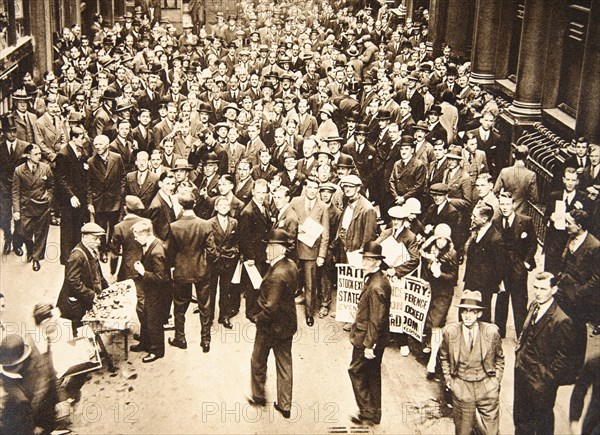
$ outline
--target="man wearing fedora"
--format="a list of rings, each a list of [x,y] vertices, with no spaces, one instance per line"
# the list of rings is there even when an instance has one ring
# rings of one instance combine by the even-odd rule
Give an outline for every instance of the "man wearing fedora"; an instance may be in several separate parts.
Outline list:
[[[98,135],[103,134],[104,128],[112,118],[116,99],[118,95],[114,90],[109,88],[104,91],[100,98],[100,105],[93,113],[90,119],[90,125],[88,131],[90,138],[93,139]]]
[[[536,274],[533,284],[534,301],[530,306],[515,351],[514,401],[513,410],[513,417],[516,435],[535,434],[554,434],[554,407],[558,388],[572,373],[571,361],[578,350],[574,344],[576,334],[573,322],[554,299],[558,290],[556,277],[548,271]]]
[[[12,226],[13,212],[12,205],[13,175],[17,166],[22,162],[24,151],[28,144],[17,138],[17,128],[13,115],[6,115],[1,118],[2,139],[0,141],[0,227],[3,231],[4,235],[4,241],[3,254],[7,256],[13,248],[18,256],[23,254],[20,241],[17,236],[13,247],[13,231]]]
[[[77,335],[77,329],[82,326],[81,320],[87,310],[92,308],[95,296],[109,286],[101,270],[98,258],[101,241],[106,234],[104,229],[95,223],[90,222],[81,227],[81,242],[74,247],[67,261],[65,269],[65,278],[56,305],[60,310],[62,317],[72,321],[73,334]]]
[[[350,341],[353,347],[351,361],[348,370],[358,408],[358,413],[350,417],[351,421],[356,424],[378,425],[381,420],[381,365],[384,351],[390,340],[389,318],[391,299],[391,285],[381,268],[383,257],[381,244],[372,241],[364,244],[362,251],[362,268],[364,275],[364,282],[357,308],[356,316],[350,331]]]
[[[452,394],[452,404],[454,412],[455,434],[468,435],[474,430],[479,429],[486,434],[499,434],[499,393],[505,363],[500,334],[497,326],[480,320],[484,310],[487,309],[482,300],[481,291],[464,290],[458,305],[461,321],[457,323],[450,323],[443,328],[440,352],[441,363],[446,385]],[[477,423],[479,419],[481,428]]]
[[[26,162],[16,168],[13,177],[13,216],[19,236],[25,243],[27,250],[27,261],[32,263],[33,271],[40,271],[40,260],[44,259],[50,223],[50,211],[54,196],[54,178],[53,173],[49,165],[41,161],[41,150],[38,145],[30,144],[25,149]]]
[[[259,291],[256,310],[253,314],[253,320],[257,326],[251,362],[251,385],[252,395],[248,400],[252,405],[264,407],[266,403],[266,396],[265,387],[268,357],[272,348],[276,359],[277,379],[277,400],[274,404],[274,408],[285,418],[289,419],[291,415],[293,375],[292,360],[292,339],[297,329],[296,305],[294,300],[294,296],[299,284],[299,272],[294,262],[287,257],[287,253],[290,246],[290,235],[281,229],[273,229],[268,234],[268,238],[262,242],[266,244],[266,260],[269,264],[269,268],[262,280]]]
[[[67,141],[67,133],[65,124],[61,116],[61,110],[59,104],[55,102],[49,102],[45,113],[34,123],[34,131],[35,143],[39,145],[42,150],[42,157],[47,162],[53,162],[56,156],[56,154]]]
[[[425,164],[414,156],[415,146],[414,138],[411,136],[402,136],[399,149],[400,159],[395,163],[389,179],[390,193],[396,205],[401,205],[410,197],[416,198],[422,200],[426,185],[427,179],[427,170]]]
[[[29,111],[31,98],[26,91],[24,87],[14,92],[12,96],[13,101],[15,101],[15,106],[13,113],[14,118],[17,129],[16,135],[18,139],[30,143],[34,142],[34,125],[38,118],[35,114]]]

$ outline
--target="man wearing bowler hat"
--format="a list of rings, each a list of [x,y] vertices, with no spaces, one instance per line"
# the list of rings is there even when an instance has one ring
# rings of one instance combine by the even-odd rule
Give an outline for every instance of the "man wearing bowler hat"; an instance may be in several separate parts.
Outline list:
[[[268,356],[272,348],[276,359],[277,379],[277,400],[274,404],[274,408],[286,419],[290,418],[291,413],[293,376],[292,361],[292,339],[297,329],[296,309],[294,296],[299,284],[299,272],[294,262],[287,257],[287,253],[290,246],[290,236],[285,230],[274,229],[269,232],[267,240],[262,241],[266,244],[266,258],[269,265],[269,270],[265,275],[260,286],[256,312],[253,319],[257,326],[251,362],[251,382],[252,394],[248,401],[255,406],[265,406],[266,402],[265,386]]]
[[[380,423],[381,417],[381,364],[384,351],[390,340],[389,319],[391,295],[391,286],[381,267],[383,257],[381,244],[374,242],[367,242],[361,252],[362,256],[362,269],[364,273],[364,283],[358,304],[355,321],[352,325],[350,333],[350,341],[353,347],[351,361],[348,370],[358,408],[358,413],[350,417],[351,421],[356,424],[376,425]]]
[[[485,308],[481,293],[477,291],[464,290],[458,305],[461,321],[457,323],[450,323],[443,328],[443,336],[440,351],[440,358],[447,388],[451,391],[454,413],[455,433],[469,435],[478,425],[476,421],[480,420],[482,433],[499,434],[499,391],[504,368],[504,356],[498,326],[480,320]]]
[[[415,147],[415,143],[412,136],[403,136],[399,147],[400,158],[394,165],[389,181],[391,195],[396,205],[401,205],[410,197],[416,198],[422,200],[426,185],[427,179],[427,170],[425,164],[414,156]]]
[[[95,296],[109,286],[103,275],[98,258],[101,241],[106,234],[103,228],[96,224],[91,222],[84,225],[81,229],[81,242],[74,247],[68,259],[65,269],[65,277],[56,306],[61,310],[61,317],[72,320],[73,333],[77,336],[77,330],[82,324],[81,319],[92,306]]]

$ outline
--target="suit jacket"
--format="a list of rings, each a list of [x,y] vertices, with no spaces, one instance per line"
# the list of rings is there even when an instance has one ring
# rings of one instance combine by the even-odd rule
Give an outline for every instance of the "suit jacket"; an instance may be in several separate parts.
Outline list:
[[[444,171],[443,181],[450,189],[448,197],[452,199],[453,205],[459,210],[465,210],[470,206],[473,200],[473,194],[474,196],[471,180],[468,174],[459,167],[454,174],[451,174],[449,168]]]
[[[481,352],[481,362],[485,372],[490,377],[496,377],[500,383],[503,375],[505,361],[503,352],[501,339],[498,327],[493,324],[479,321],[479,330],[475,340],[479,341]],[[462,322],[457,323],[450,323],[443,328],[443,337],[440,349],[440,356],[442,368],[447,386],[451,384],[453,378],[457,377],[460,359],[460,347],[464,341],[462,327]]]
[[[153,130],[149,125],[146,131],[146,136],[144,137],[142,133],[139,125],[133,129],[131,134],[132,140],[137,142],[138,146],[138,150],[145,151],[151,153],[157,146],[156,138]]]
[[[103,289],[109,287],[102,273],[98,259],[80,242],[72,251],[68,259],[65,269],[65,277],[57,302],[57,307],[61,312],[61,317],[79,322],[87,310],[91,309],[95,296],[100,293]]]
[[[247,143],[245,149],[243,153],[243,158],[244,158],[251,162],[253,168],[256,168],[260,163],[259,159],[259,155],[261,150],[266,149],[266,146],[260,137],[257,137],[256,139]]]
[[[492,176],[496,177],[498,174],[501,168],[506,167],[509,158],[510,150],[508,146],[504,144],[500,135],[496,132],[492,130],[490,133],[487,141],[483,141],[478,128],[468,131],[468,132],[472,133],[477,137],[479,148],[486,153],[489,161],[490,170],[489,171]]]
[[[83,154],[79,159],[76,155],[73,149],[70,145],[64,145],[57,154],[54,163],[54,168],[56,195],[57,201],[60,207],[71,207],[70,198],[74,196],[78,198],[83,208],[87,202],[87,177],[89,171],[85,169],[86,165]]]
[[[493,219],[493,224],[502,237],[503,241],[509,261],[506,267],[506,272],[520,276],[527,275],[528,271],[535,269],[535,255],[537,248],[537,240],[532,218],[528,216],[516,213],[511,227],[506,230],[503,227],[503,217],[501,216]],[[531,265],[529,269],[525,266],[525,262]]]
[[[17,127],[17,139],[30,143],[35,142],[35,130],[34,126],[38,118],[35,114],[29,111],[25,112],[25,121],[15,110],[14,117],[15,123]]]
[[[156,195],[159,189],[158,184],[159,176],[156,174],[149,171],[147,173],[144,183],[140,186],[137,181],[138,171],[133,171],[126,174],[124,195],[133,195],[138,197],[143,203],[145,208],[148,209],[152,200]]]
[[[375,155],[375,148],[365,143],[360,153],[356,150],[356,145],[353,140],[352,143],[344,145],[342,152],[351,156],[352,156],[356,168],[364,185],[369,185],[372,177],[376,160]]]
[[[239,244],[238,221],[230,216],[227,217],[227,226],[224,231],[216,215],[208,221],[208,225],[210,234],[208,245],[208,264],[224,260],[236,260],[239,256]]]
[[[68,136],[64,125],[61,124],[60,128],[57,129],[52,118],[46,113],[37,120],[34,125],[34,131],[35,143],[39,145],[41,149],[43,158],[47,161],[54,161],[56,154],[60,149]]]
[[[558,276],[558,291],[555,297],[561,308],[574,320],[580,320],[589,321],[594,323],[598,321],[600,317],[600,275],[598,268],[600,261],[600,241],[588,232],[582,244],[572,253],[569,246],[572,236],[568,240],[562,257],[561,270]]]
[[[535,204],[538,200],[538,191],[537,187],[536,174],[532,171],[528,169],[522,164],[516,164],[512,166],[501,170],[494,187],[494,192],[497,196],[502,190],[512,192],[515,211],[518,213],[524,213],[527,200],[531,200]]]
[[[263,170],[260,164],[252,168],[251,176],[254,180],[261,179],[261,178],[269,181],[278,173],[278,169],[273,165],[269,164],[267,168]]]
[[[257,263],[266,263],[266,243],[264,242],[267,238],[272,226],[270,217],[262,213],[255,202],[251,200],[242,211],[240,216],[238,228],[239,234],[243,234],[239,243],[240,251],[244,261],[249,260],[253,260]]]
[[[436,161],[434,153],[432,144],[426,140],[415,152],[415,157],[420,160],[424,163],[427,170],[428,175],[431,167]]]
[[[162,139],[166,136],[172,132],[172,127],[168,124],[166,119],[164,119],[154,126],[153,130],[157,146],[160,146]]]
[[[238,184],[234,191],[235,196],[245,205],[251,201],[252,197],[252,193],[254,185],[254,180],[250,177],[242,184],[238,180]]]
[[[389,344],[390,337],[389,322],[389,316],[391,300],[391,286],[389,280],[381,270],[379,270],[366,276],[364,285],[359,299],[355,321],[352,325],[350,333],[350,341],[353,346],[360,349],[369,348],[383,348]]]
[[[10,197],[12,194],[12,180],[16,167],[23,162],[23,153],[28,144],[16,138],[15,145],[15,150],[11,153],[9,153],[5,140],[0,140],[0,195]]]
[[[532,328],[531,321],[535,303],[531,304],[523,329],[515,350],[515,370],[524,375],[532,386],[540,393],[556,387],[569,375],[569,359],[571,354],[574,334],[572,321],[559,306],[555,300],[550,307]]]
[[[94,111],[90,119],[90,123],[88,129],[89,134],[90,138],[94,138],[98,135],[103,134],[104,129],[106,125],[111,121],[112,116],[103,105]]]
[[[352,252],[357,250],[363,248],[364,244],[370,241],[374,241],[377,236],[377,215],[375,210],[369,201],[365,197],[361,195],[354,205],[354,209],[351,222],[346,232],[343,246],[345,252]],[[339,222],[335,239],[339,239],[342,228],[342,223],[344,214],[349,204],[342,211]]]
[[[444,180],[445,172],[448,166],[448,161],[445,157],[439,168],[437,166],[437,161],[432,161],[430,165],[428,176],[428,186],[438,183],[442,183]]]
[[[506,257],[504,245],[501,237],[499,233],[493,225],[491,225],[478,243],[472,237],[466,249],[467,257],[464,278],[465,289],[476,289],[484,293],[493,293],[497,291],[500,283],[504,276],[504,269],[506,266]]]
[[[147,216],[152,222],[155,235],[162,240],[166,241],[171,231],[170,224],[171,222],[175,221],[175,214],[173,208],[164,200],[159,191],[155,196],[146,212]]]
[[[411,114],[415,122],[417,122],[424,119],[425,109],[425,103],[423,95],[417,90],[416,90],[408,101],[411,108]],[[407,90],[405,89],[398,94],[397,99],[398,101],[407,100]]]
[[[292,199],[291,205],[297,216],[299,224],[302,225],[309,217],[323,227],[323,231],[311,247],[300,241],[297,242],[297,250],[298,258],[302,260],[315,260],[319,257],[326,258],[330,237],[330,226],[328,205],[316,197],[313,208],[309,211],[306,206],[306,197],[303,195]]]
[[[317,121],[315,117],[307,113],[303,116],[304,115],[299,115],[298,134],[304,138],[308,138],[316,134],[318,127]]]
[[[174,267],[173,276],[174,283],[192,283],[199,282],[202,278],[206,276],[207,269],[206,251],[209,244],[208,240],[209,238],[211,227],[207,221],[195,216],[184,215],[170,224],[170,232],[167,240],[167,253],[169,264]]]
[[[395,273],[398,278],[408,275],[418,267],[420,258],[419,249],[419,244],[414,233],[408,228],[404,227],[400,232],[395,239],[397,242],[403,244],[408,252],[409,258],[402,264],[396,267],[395,268]],[[391,227],[382,232],[380,236],[376,240],[376,242],[381,244],[384,240],[393,235],[394,230]]]
[[[50,167],[47,163],[39,162],[36,172],[32,173],[27,163],[24,163],[17,167],[13,176],[12,197],[13,213],[19,212],[23,216],[41,216],[50,209],[54,194],[54,177]]]
[[[289,194],[291,198],[299,196],[302,192],[304,185],[305,175],[301,172],[297,170],[295,175],[293,179],[291,179],[288,171],[284,170],[279,173],[281,180],[281,185],[287,187],[289,190]]]
[[[294,298],[295,293],[299,285],[299,275],[297,267],[292,260],[285,258],[271,266],[263,278],[259,291],[258,302],[258,312],[255,316],[257,330],[266,333],[270,337],[276,339],[289,339],[296,333],[297,325],[296,308]]]
[[[278,213],[274,216],[273,229],[282,229],[286,231],[290,236],[291,240],[296,240],[298,232],[299,219],[296,213],[292,207],[289,204],[288,206],[281,215],[278,210],[276,213]]]
[[[138,274],[134,279],[136,287],[140,289],[142,294],[147,295],[153,292],[163,293],[169,291],[167,284],[169,280],[168,268],[166,258],[165,249],[163,243],[160,239],[155,238],[148,247],[145,253],[142,254],[140,261],[146,271],[143,276]],[[157,319],[151,319],[155,321],[161,321]]]
[[[479,149],[476,150],[474,155],[471,156],[471,161],[469,162],[470,153],[465,149],[463,151],[463,169],[468,173],[471,178],[471,183],[474,187],[478,174],[489,172],[487,157],[485,152]]]
[[[425,165],[419,160],[413,156],[404,167],[403,162],[400,160],[395,163],[389,180],[390,192],[394,198],[398,196],[402,196],[406,198],[413,197],[418,199],[422,199],[426,184],[427,178],[427,173]]]
[[[125,169],[121,157],[116,153],[109,151],[106,165],[97,153],[88,160],[89,167],[87,204],[94,206],[96,212],[108,212],[120,210],[123,198],[125,186]]]
[[[109,148],[112,152],[116,153],[121,156],[121,158],[127,172],[131,171],[135,169],[134,164],[133,146],[132,141],[126,140],[126,144],[123,144],[120,139],[115,139],[109,144]]]
[[[143,218],[134,214],[127,214],[122,221],[116,225],[110,242],[110,252],[112,253],[111,264],[111,273],[115,274],[118,263],[118,257],[122,256],[121,266],[120,266],[117,279],[120,281],[127,279],[133,279],[139,275],[132,265],[142,257],[142,247],[135,239],[131,229],[133,225],[142,220]]]
[[[461,215],[454,206],[448,201],[447,201],[445,205],[438,214],[438,206],[435,204],[430,205],[423,217],[422,221],[423,225],[431,225],[434,227],[439,224],[444,223],[451,227],[451,237],[456,247],[461,245],[457,244],[460,240],[460,233],[461,229],[460,222]]]

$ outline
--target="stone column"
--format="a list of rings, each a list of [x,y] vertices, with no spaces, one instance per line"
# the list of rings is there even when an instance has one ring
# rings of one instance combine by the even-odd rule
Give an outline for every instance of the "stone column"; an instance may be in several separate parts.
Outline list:
[[[582,79],[577,110],[576,131],[577,135],[584,135],[591,141],[595,143],[600,143],[600,97],[600,80],[597,79],[600,75],[600,41],[597,36],[600,32],[600,4],[597,2],[592,2],[588,24],[585,51],[582,70]]]
[[[468,44],[470,46],[470,35],[468,35],[469,26],[466,24],[472,20],[470,14],[472,0],[449,0],[447,11],[447,22],[444,42],[452,47],[454,54],[462,57],[466,57]]]
[[[52,40],[51,20],[52,14],[50,2],[33,0],[29,2],[29,11],[31,24],[32,35],[34,39],[34,69],[33,73],[36,81],[39,81],[43,73],[51,68],[52,62]]]
[[[509,110],[513,115],[529,118],[535,118],[541,116],[541,106],[546,42],[548,33],[550,6],[546,0],[526,0],[524,13],[522,33],[517,71],[517,77],[516,96]]]
[[[500,21],[501,0],[477,0],[475,10],[475,21],[473,35],[472,72],[471,76],[474,83],[483,84],[493,84],[495,76],[495,63],[497,42],[499,37],[498,32]]]
[[[412,19],[413,19],[414,9],[414,0],[404,0],[405,5],[406,9],[406,17]]]
[[[427,43],[428,52],[432,53],[435,58],[440,55],[442,51],[442,45],[444,42],[446,31],[447,20],[448,0],[430,0],[429,16],[429,37]]]

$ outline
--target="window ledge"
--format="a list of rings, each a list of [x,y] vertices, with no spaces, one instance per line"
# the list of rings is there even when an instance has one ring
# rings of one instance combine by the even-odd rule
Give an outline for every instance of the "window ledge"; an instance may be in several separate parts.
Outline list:
[[[554,108],[550,109],[542,109],[543,116],[551,119],[555,123],[557,123],[566,128],[572,131],[575,131],[576,123],[576,119],[558,108]]]
[[[516,83],[515,83],[508,79],[501,79],[495,81],[496,86],[505,94],[510,97],[514,99],[516,92]]]
[[[15,45],[9,46],[1,50],[0,51],[0,59],[3,59],[7,57],[32,40],[32,36],[21,36],[17,41]]]

